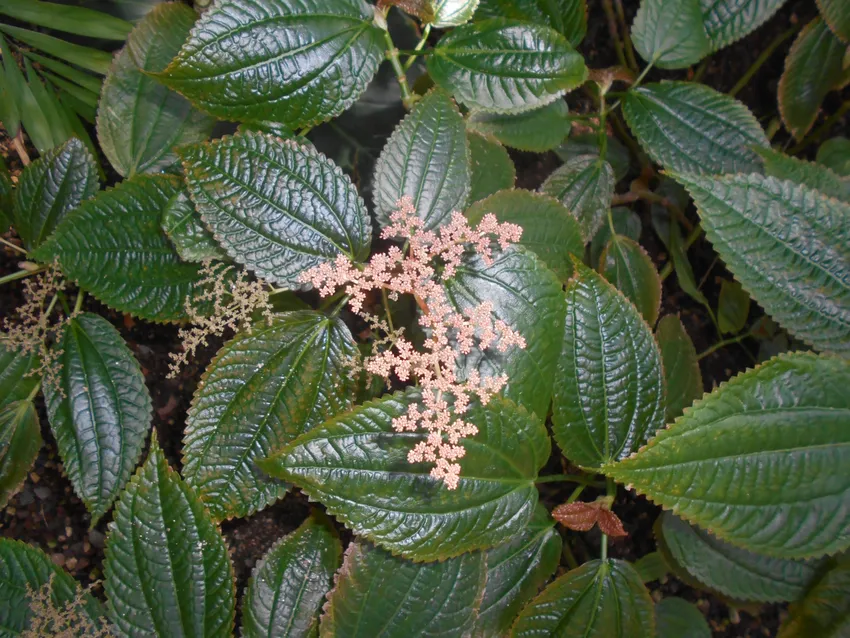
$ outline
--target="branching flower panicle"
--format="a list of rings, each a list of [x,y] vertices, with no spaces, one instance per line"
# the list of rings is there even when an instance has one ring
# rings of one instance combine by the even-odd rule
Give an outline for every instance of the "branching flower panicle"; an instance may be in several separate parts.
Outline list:
[[[106,618],[92,619],[89,615],[86,603],[91,589],[78,589],[76,596],[61,607],[56,606],[53,591],[55,580],[54,574],[37,591],[27,584],[26,589],[30,612],[29,627],[20,634],[21,638],[42,638],[49,636],[56,638],[114,638]]]
[[[427,334],[423,352],[417,351],[411,342],[398,332],[378,342],[386,348],[365,359],[364,366],[369,373],[388,379],[394,375],[403,382],[417,380],[422,389],[422,406],[411,404],[407,413],[393,420],[393,428],[399,432],[425,431],[429,435],[408,453],[410,463],[434,463],[430,475],[444,481],[449,489],[457,488],[461,468],[458,461],[466,454],[460,440],[477,434],[477,428],[462,418],[474,396],[485,404],[507,384],[505,375],[483,378],[473,369],[464,380],[457,377],[458,359],[474,350],[496,349],[503,353],[512,347],[525,348],[525,340],[504,322],[493,318],[493,306],[489,301],[457,313],[450,305],[441,282],[454,276],[465,251],[471,249],[479,253],[486,265],[492,263],[493,240],[503,249],[520,239],[522,229],[517,225],[500,222],[490,213],[473,229],[462,214],[454,212],[448,224],[434,231],[424,229],[409,197],[399,202],[382,237],[405,239],[409,248],[407,255],[397,246],[390,247],[386,252],[375,254],[361,270],[343,255],[333,262],[322,264],[304,273],[300,279],[317,288],[322,296],[327,296],[344,286],[351,310],[374,324],[376,319],[363,309],[368,291],[384,289],[394,301],[401,294],[412,294],[422,310],[418,322]]]

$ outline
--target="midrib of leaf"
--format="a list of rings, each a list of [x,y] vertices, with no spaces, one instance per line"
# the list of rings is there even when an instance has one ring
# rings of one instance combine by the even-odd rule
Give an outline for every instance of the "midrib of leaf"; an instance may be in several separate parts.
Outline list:
[[[553,56],[553,52],[527,51],[520,51],[516,50],[504,51],[473,49],[462,50],[456,49],[438,49],[434,50],[436,55],[443,57],[459,67],[473,74],[486,73],[501,78],[516,80],[543,80],[547,81],[567,77],[564,70],[559,70],[553,79],[551,70],[548,74],[538,75],[515,71],[503,72],[504,66],[492,67],[482,64],[479,69],[463,63],[457,58],[448,54],[454,52],[458,55],[474,58],[483,53],[516,55],[523,54],[543,56],[544,55]],[[558,95],[554,95],[552,100],[557,99]]]
[[[570,620],[574,620],[571,617],[576,608],[596,583],[596,578],[589,581],[577,596],[573,599],[565,610],[562,618],[553,632],[554,636],[565,630],[565,622],[569,623]],[[583,638],[588,638],[588,634],[586,630]]]
[[[301,605],[306,589],[317,564],[320,560],[319,552],[314,550],[308,559],[302,558],[298,559],[301,564],[309,560],[309,565],[299,587],[294,603],[292,606],[293,611],[289,615],[284,632],[281,636],[289,637],[293,622]],[[278,578],[275,582],[273,602],[270,611],[270,617],[271,621],[268,628],[268,638],[276,638],[272,632],[273,626],[273,619],[277,617],[277,609],[280,602],[280,587],[282,579]],[[279,572],[277,575],[283,576]]]
[[[56,219],[66,197],[66,191],[67,179],[72,168],[71,161],[73,157],[73,152],[67,161],[67,170],[63,170],[64,166],[60,169],[61,177],[61,181],[57,189],[53,200],[45,218],[39,220],[39,226],[35,244],[38,245],[42,243],[45,237],[45,230],[50,227],[55,227]],[[44,192],[46,188],[46,183],[49,175],[52,173],[52,166],[46,166],[46,170],[41,175],[36,192]],[[61,154],[56,160],[61,160]]]
[[[142,171],[146,170],[151,164],[150,162],[142,163],[142,158],[153,135],[160,127],[159,125],[164,109],[165,104],[170,97],[168,89],[161,92],[161,98],[155,110],[155,118],[149,127],[144,143],[137,148],[134,153],[134,165],[138,165]],[[174,146],[173,142],[180,137],[187,118],[185,116],[180,126],[173,127],[172,135],[169,138],[169,143],[163,145],[164,148],[170,149]],[[135,130],[138,99],[134,105],[134,119],[133,128]],[[130,176],[137,171],[131,170],[129,174]],[[144,76],[142,80],[148,80]],[[136,137],[131,137],[132,141]],[[190,117],[191,113],[186,116]]]
[[[381,628],[381,631],[375,634],[379,636],[383,634],[383,632],[392,622],[396,617],[403,606],[410,592],[422,573],[422,569],[418,569],[413,577],[409,582],[403,596],[401,596],[396,608]],[[363,615],[362,613],[359,613],[357,627],[359,628]],[[373,579],[374,582],[379,579]],[[370,591],[371,589],[371,583],[370,584]]]
[[[523,552],[527,551],[543,536],[548,532],[550,528],[545,528],[539,532],[526,543],[520,547],[514,552],[498,563],[491,567],[487,565],[487,574],[497,569],[506,563],[519,557]],[[515,582],[513,586],[505,591],[487,607],[484,607],[483,602],[479,610],[479,617],[484,615],[497,606],[521,587],[522,583],[521,579]],[[530,557],[527,562],[532,564],[536,562],[543,550],[545,543],[537,547],[533,556]]]
[[[611,438],[610,425],[611,421],[609,409],[609,403],[607,389],[607,384],[609,376],[609,372],[606,363],[608,355],[606,346],[609,336],[605,328],[603,310],[600,306],[600,300],[595,286],[591,284],[591,294],[593,299],[594,309],[598,326],[598,334],[601,352],[600,361],[603,379],[600,385],[603,399],[603,409],[605,433],[603,448],[604,450],[603,458],[607,460],[611,458]],[[575,357],[577,363],[579,358]],[[636,352],[633,347],[632,351]],[[583,414],[586,412],[582,409]]]

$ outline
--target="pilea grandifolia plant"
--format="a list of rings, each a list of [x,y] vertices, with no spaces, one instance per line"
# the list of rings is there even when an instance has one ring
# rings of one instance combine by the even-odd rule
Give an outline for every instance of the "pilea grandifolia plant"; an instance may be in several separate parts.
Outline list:
[[[43,444],[36,400],[40,392],[67,478],[106,537],[103,597],[81,588],[40,549],[9,539],[0,540],[0,635],[200,636],[248,636],[710,636],[702,612],[679,597],[653,601],[645,584],[671,573],[736,605],[792,601],[779,636],[845,636],[850,620],[850,472],[850,142],[838,137],[821,145],[816,163],[794,157],[822,140],[848,109],[842,106],[810,134],[826,97],[849,81],[850,4],[818,0],[819,16],[780,35],[728,95],[693,80],[649,82],[650,74],[674,77],[757,28],[781,8],[782,0],[642,0],[630,28],[620,0],[601,0],[618,66],[590,70],[576,48],[588,29],[585,0],[380,0],[218,0],[198,14],[187,3],[158,3],[133,29],[106,71],[97,103],[96,148],[115,173],[113,186],[100,190],[100,156],[63,128],[39,139],[62,139],[13,178],[2,172],[3,243],[22,261],[1,283],[23,280],[24,304],[5,319],[0,366],[0,506],[19,490]],[[175,375],[205,346],[227,339],[202,375],[185,422],[180,472],[170,466],[152,427],[152,401],[135,356],[111,321],[85,309],[88,297],[140,321],[180,323],[181,349],[171,354]],[[318,505],[299,528],[272,546],[240,593],[219,522],[256,514],[298,489]],[[662,283],[674,271],[682,292],[704,306],[717,340],[703,355],[749,338],[763,339],[760,361],[705,395],[696,350],[677,314],[661,315]],[[626,535],[630,512],[614,504],[626,489],[644,495],[663,510],[654,526],[658,549],[634,563],[609,556],[609,543]],[[779,46],[796,34],[778,90],[779,116],[764,127],[735,96]],[[0,29],[18,40],[29,70],[70,68],[79,53],[17,23]],[[96,19],[70,6],[1,0],[0,13],[58,31]],[[687,248],[704,234],[734,277],[723,281],[716,307],[705,297],[688,261]],[[536,192],[514,188],[516,169],[506,148],[558,152],[563,161]],[[50,104],[21,91],[16,58],[4,48],[4,112],[28,116]],[[638,242],[642,223],[652,227],[669,258],[660,271]],[[554,509],[539,502],[539,483],[572,484]],[[577,565],[569,541],[583,531],[596,558]],[[585,109],[571,115],[563,95],[582,89]],[[393,121],[392,134],[364,142],[363,130]],[[795,137],[780,150],[769,143],[782,126]],[[747,325],[752,297],[766,314]],[[692,198],[700,221],[686,215]]]

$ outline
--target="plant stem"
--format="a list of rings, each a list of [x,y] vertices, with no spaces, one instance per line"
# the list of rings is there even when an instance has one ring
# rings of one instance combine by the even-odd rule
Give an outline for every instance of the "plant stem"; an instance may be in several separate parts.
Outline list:
[[[699,238],[702,233],[701,223],[697,223],[691,232],[685,240],[683,250],[686,252],[695,241]],[[673,272],[673,261],[671,258],[660,272],[660,277],[662,282]]]
[[[388,325],[390,330],[394,332],[394,328],[389,302],[387,290],[384,286],[381,290],[383,306],[386,314]]]
[[[577,560],[576,560],[568,543],[564,541],[562,548],[562,554],[567,563],[570,570],[577,569],[579,566]]]
[[[745,339],[753,335],[751,330],[744,333],[720,341],[708,348],[697,356],[698,361],[723,348],[729,345],[740,343]]]
[[[424,28],[420,39],[414,49],[414,52],[407,55],[411,56],[406,60],[404,67],[405,71],[409,70],[415,61],[416,57],[424,47],[430,34],[431,28],[431,24],[427,24]]]
[[[625,14],[623,9],[622,0],[615,0],[615,5],[617,16],[619,20],[620,26],[623,32],[623,38],[625,46],[625,53],[630,68],[637,73],[639,69],[632,41],[630,35],[630,31],[625,18]]]
[[[645,78],[652,68],[653,68],[655,61],[651,61],[643,70],[632,85],[631,88],[633,89],[638,87]]]
[[[38,393],[41,388],[42,383],[40,379],[36,384],[33,389],[30,393],[27,398],[28,401],[32,401]]]
[[[409,87],[405,71],[401,64],[399,56],[399,52],[391,38],[389,31],[385,29],[384,36],[388,49],[386,53],[387,59],[389,59],[394,69],[401,91],[403,104],[409,110],[413,107],[414,100]]]
[[[588,486],[584,485],[578,485],[574,490],[568,499],[566,503],[569,504],[574,503],[580,496],[584,490]]]
[[[628,67],[624,51],[623,44],[620,38],[613,6],[612,0],[603,0],[602,4],[606,15],[608,28],[611,38],[614,43],[617,56],[621,66]]]
[[[615,482],[611,477],[606,477],[606,492],[612,503],[616,496],[617,486]],[[601,558],[603,561],[607,559],[608,553],[608,535],[603,533],[602,535]]]
[[[707,56],[697,68],[691,81],[695,83],[700,82],[702,78],[705,74],[707,70],[710,60]]]
[[[795,26],[778,35],[761,53],[745,73],[728,93],[732,97],[736,96],[751,80],[754,76],[775,52],[777,48],[798,31],[799,26]]]
[[[80,312],[86,294],[84,290],[80,287],[75,303],[74,310],[74,315]]]
[[[33,275],[45,271],[49,267],[43,266],[33,270],[29,270],[23,269],[0,278],[0,285],[7,283]]]
[[[59,298],[59,294],[53,295],[53,297],[44,314],[45,319],[50,316]]]
[[[594,484],[595,482],[592,477],[582,475],[564,474],[557,474],[555,475],[551,475],[538,477],[535,483],[564,482],[570,482],[579,483],[585,486]]]
[[[0,238],[0,243],[8,247],[25,255],[27,254],[27,251],[23,248],[13,243],[8,241],[1,237]]]

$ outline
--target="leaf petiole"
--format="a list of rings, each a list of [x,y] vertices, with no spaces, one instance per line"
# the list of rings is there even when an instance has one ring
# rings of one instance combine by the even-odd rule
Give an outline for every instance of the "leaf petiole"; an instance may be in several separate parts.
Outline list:
[[[0,278],[0,285],[43,272],[49,268],[46,266],[42,266],[31,270],[23,269]]]

